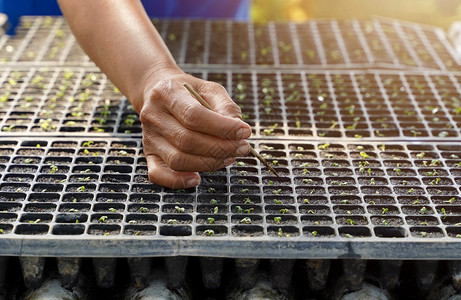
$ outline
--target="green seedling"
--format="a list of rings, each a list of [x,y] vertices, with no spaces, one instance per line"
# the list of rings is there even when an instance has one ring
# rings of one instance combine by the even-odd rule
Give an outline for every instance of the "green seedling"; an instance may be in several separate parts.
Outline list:
[[[247,197],[242,200],[244,200],[244,204],[254,204],[252,200],[248,197]]]
[[[249,214],[255,209],[253,208],[250,208],[243,210],[244,213]]]
[[[211,236],[215,235],[215,234],[214,230],[209,229],[207,230],[206,230],[202,233],[207,236]]]
[[[175,206],[174,208],[177,213],[183,213],[185,212],[185,208],[183,207]]]
[[[430,172],[426,172],[426,176],[436,176],[437,175],[437,171],[434,169],[432,172],[428,171]]]
[[[247,217],[246,217],[242,219],[241,218],[240,223],[245,224],[251,224],[252,222],[251,218]]]
[[[366,159],[370,158],[370,155],[365,152],[363,152],[363,151],[359,153],[360,155],[363,159]]]
[[[356,222],[355,221],[351,219],[348,219],[345,221],[351,225],[356,225]]]
[[[277,204],[281,205],[284,203],[282,201],[275,199],[274,198],[274,203]]]
[[[94,141],[89,140],[91,141],[86,141],[82,143],[82,147],[89,147],[93,146],[94,142]]]
[[[99,223],[106,223],[109,221],[107,219],[109,218],[106,216],[101,216],[98,220]]]
[[[279,237],[283,237],[283,231],[281,227],[278,229],[278,235]]]
[[[453,197],[448,200],[443,202],[450,204],[453,204],[456,199]]]
[[[272,194],[278,195],[283,191],[280,189],[278,189],[276,190],[271,191],[274,193]]]
[[[80,182],[89,182],[91,181],[91,177],[87,176],[89,177],[79,177],[78,180]]]
[[[418,154],[415,156],[419,159],[423,159],[425,155],[425,153],[423,152]]]

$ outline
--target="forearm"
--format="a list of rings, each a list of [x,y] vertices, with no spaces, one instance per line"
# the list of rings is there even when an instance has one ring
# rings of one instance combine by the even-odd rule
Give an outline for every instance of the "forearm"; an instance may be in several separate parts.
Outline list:
[[[178,68],[167,48],[145,12],[139,0],[58,0],[62,10],[80,44],[91,58],[131,102],[139,114],[143,130],[143,151],[147,162],[149,179],[154,183],[174,188],[188,188],[200,184],[200,176],[196,172],[220,169],[232,163],[237,155],[246,155],[250,149],[245,139],[251,135],[251,128],[241,120],[241,110],[231,99],[223,87],[215,83],[205,81],[186,74]],[[186,82],[199,92],[213,108],[214,112],[201,105],[182,85]]]
[[[143,8],[139,0],[58,0],[62,11],[79,43],[90,57],[133,104],[139,113],[144,97],[142,88],[145,80],[154,78],[153,73],[162,73],[166,70],[179,70],[167,48]]]

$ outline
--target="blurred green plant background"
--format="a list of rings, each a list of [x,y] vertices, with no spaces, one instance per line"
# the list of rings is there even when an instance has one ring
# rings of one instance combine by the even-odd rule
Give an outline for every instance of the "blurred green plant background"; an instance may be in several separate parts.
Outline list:
[[[252,17],[255,22],[261,22],[286,20],[303,21],[310,19],[321,18],[349,19],[353,18],[362,19],[366,19],[375,16],[381,16],[388,17],[436,26],[446,29],[455,21],[461,21],[461,0],[252,0]]]

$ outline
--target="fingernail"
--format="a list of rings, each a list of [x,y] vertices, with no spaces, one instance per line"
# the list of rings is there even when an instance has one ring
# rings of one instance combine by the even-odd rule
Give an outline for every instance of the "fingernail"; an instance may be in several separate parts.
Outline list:
[[[232,158],[228,158],[224,160],[224,162],[225,166],[228,166],[232,164],[236,159],[231,157]]]
[[[197,186],[200,184],[201,180],[200,178],[191,178],[186,181],[186,185],[188,189],[189,188]]]
[[[236,155],[238,156],[242,156],[246,155],[250,151],[248,143],[245,142],[245,143],[241,145],[237,148]]]
[[[241,127],[236,133],[235,138],[238,139],[243,139],[248,138],[251,134],[252,133],[250,128],[245,127]]]

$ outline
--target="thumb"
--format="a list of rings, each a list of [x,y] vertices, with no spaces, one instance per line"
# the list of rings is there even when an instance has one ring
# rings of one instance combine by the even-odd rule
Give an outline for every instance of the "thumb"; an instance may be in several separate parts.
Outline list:
[[[224,87],[218,84],[210,84],[211,88],[207,88],[206,90],[202,91],[200,95],[201,95],[206,102],[212,107],[214,111],[222,115],[233,118],[242,119],[242,112],[240,107],[232,100],[227,92]]]

